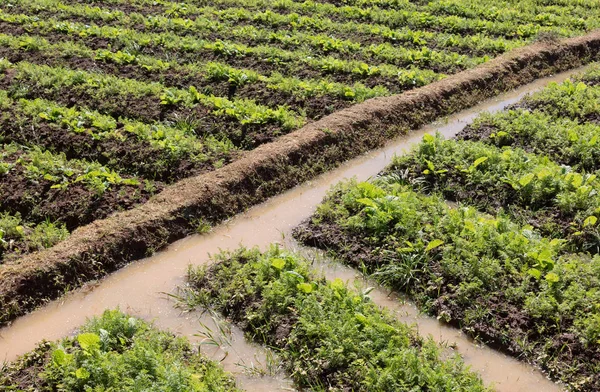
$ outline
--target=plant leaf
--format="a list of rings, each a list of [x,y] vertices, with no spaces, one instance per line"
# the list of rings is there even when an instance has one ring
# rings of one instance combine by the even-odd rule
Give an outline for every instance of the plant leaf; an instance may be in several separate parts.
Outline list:
[[[481,164],[489,159],[488,157],[484,156],[485,157],[481,157],[475,160],[472,166],[475,168]]]
[[[592,215],[586,218],[583,223],[583,227],[592,226],[596,224],[597,222],[597,217]]]
[[[84,368],[78,368],[75,373],[77,379],[86,379],[90,377],[90,375],[89,371]]]
[[[539,280],[541,277],[541,273],[538,269],[532,268],[528,270],[527,273],[532,276],[537,280]]]
[[[530,173],[524,176],[519,180],[519,184],[523,187],[527,186],[534,178],[535,175],[532,173]]]
[[[286,262],[284,259],[278,258],[276,258],[272,260],[271,265],[278,270],[282,270],[285,266]]]
[[[100,340],[99,336],[93,333],[85,333],[78,335],[77,339],[80,345],[84,350],[88,350],[99,347]]]
[[[555,273],[551,272],[547,274],[546,274],[545,278],[548,282],[553,283],[557,283],[560,279],[558,275]]]
[[[431,241],[430,241],[427,246],[425,250],[425,251],[429,251],[442,245],[445,242],[439,239],[435,239]]]
[[[297,288],[302,292],[308,294],[312,292],[313,291],[313,287],[311,283],[299,283],[298,285],[297,283]]]

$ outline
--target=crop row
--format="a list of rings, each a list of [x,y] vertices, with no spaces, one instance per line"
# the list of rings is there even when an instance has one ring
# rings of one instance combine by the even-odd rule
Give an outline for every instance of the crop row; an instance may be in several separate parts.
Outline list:
[[[219,364],[208,359],[194,350],[187,340],[159,330],[140,319],[130,317],[118,311],[105,311],[102,316],[90,320],[80,329],[75,337],[69,337],[56,342],[44,342],[13,364],[0,366],[0,389],[10,390],[122,391],[126,392],[143,391],[234,392],[238,391],[232,378]]]
[[[523,108],[531,110],[539,110],[549,114],[553,117],[567,117],[582,122],[600,122],[600,86],[594,84],[594,78],[593,74],[589,78],[590,84],[580,81],[574,81],[568,80],[562,83],[552,83],[547,87],[538,93],[527,96],[515,106],[519,108]]]
[[[275,349],[291,377],[299,387],[318,390],[390,391],[411,390],[439,390],[482,391],[486,390],[478,376],[467,369],[459,356],[446,354],[431,340],[420,337],[411,327],[394,319],[392,315],[379,309],[369,298],[367,293],[353,291],[341,280],[327,281],[310,269],[308,262],[296,255],[273,248],[264,254],[257,250],[241,249],[235,252],[218,254],[216,263],[207,268],[191,269],[189,277],[195,292],[192,303],[217,309],[241,327],[251,339]]]
[[[297,229],[295,236],[307,244],[327,249],[339,259],[367,272],[382,283],[415,299],[421,309],[461,328],[473,336],[514,355],[538,364],[553,376],[582,391],[594,391],[600,386],[597,370],[600,351],[600,295],[600,258],[565,253],[565,241],[541,236],[529,226],[518,225],[506,216],[493,217],[466,206],[450,207],[443,198],[416,193],[393,171],[371,183],[348,182],[340,184],[331,192],[309,222]]]
[[[201,8],[193,15],[183,18],[167,14],[165,16],[157,15],[161,11],[153,10],[147,15],[129,12],[125,13],[104,8],[93,8],[76,5],[66,5],[56,2],[51,13],[49,4],[40,9],[38,0],[32,0],[26,4],[21,4],[13,13],[20,11],[29,15],[32,8],[40,16],[49,16],[67,20],[74,18],[81,22],[97,23],[103,26],[111,26],[133,28],[139,31],[167,31],[204,38],[223,39],[234,38],[242,43],[253,44],[269,43],[285,48],[305,47],[324,53],[356,54],[373,44],[380,44],[385,42],[398,43],[412,47],[428,47],[432,49],[444,49],[471,54],[497,54],[525,44],[523,39],[508,39],[501,37],[490,37],[482,33],[468,35],[416,30],[406,27],[399,29],[392,29],[383,25],[352,22],[339,23],[318,15],[302,16],[286,14],[256,12],[246,8],[239,8],[228,10],[228,14],[209,8]],[[132,3],[127,2],[122,8],[129,9]],[[187,5],[186,9],[194,8]]]
[[[51,44],[42,36],[21,35],[17,36],[0,34],[0,54],[9,61],[19,61],[23,60],[50,65],[63,65],[69,67],[83,69],[92,69],[99,68],[110,74],[117,75],[123,74],[135,79],[155,81],[172,87],[185,88],[191,85],[204,91],[210,91],[212,95],[252,99],[263,105],[274,106],[278,103],[285,102],[300,110],[306,110],[312,119],[323,115],[323,100],[328,101],[337,106],[363,101],[372,97],[391,95],[384,86],[367,87],[359,82],[350,85],[323,80],[306,80],[294,77],[286,77],[279,73],[273,73],[268,77],[252,70],[236,68],[221,62],[192,63],[180,64],[174,60],[164,61],[158,58],[141,54],[133,54],[119,50],[98,49],[94,50],[82,44],[68,41]],[[364,72],[378,73],[376,70],[365,68]],[[389,82],[395,82],[392,77]]]
[[[494,114],[482,114],[458,135],[459,139],[475,140],[501,147],[519,147],[539,155],[546,155],[559,164],[566,165],[577,171],[594,172],[600,169],[600,147],[598,139],[600,138],[600,88],[597,84],[600,77],[598,65],[584,73],[562,83],[552,83],[540,92],[528,96],[508,110]]]
[[[574,6],[563,8],[551,7],[545,10],[534,10],[526,15],[517,11],[505,11],[504,17],[498,17],[503,9],[495,8],[496,15],[486,19],[479,15],[460,15],[459,7],[451,4],[439,2],[431,6],[441,11],[445,4],[450,12],[431,12],[427,8],[405,9],[401,6],[394,9],[384,9],[373,7],[340,6],[309,1],[303,2],[285,1],[271,2],[259,1],[253,6],[244,1],[229,2],[223,7],[215,8],[219,3],[198,7],[190,3],[184,5],[167,2],[169,9],[162,12],[176,19],[186,15],[189,19],[204,18],[217,18],[224,21],[251,22],[275,28],[289,25],[292,21],[292,27],[320,28],[323,32],[331,25],[332,21],[340,23],[349,22],[371,24],[379,24],[392,29],[407,27],[432,31],[465,34],[481,32],[492,35],[510,37],[532,37],[542,31],[553,31],[565,35],[579,34],[582,30],[590,30],[598,26],[598,22],[594,18],[598,11]],[[96,13],[106,21],[120,17],[124,14],[117,6],[114,12],[108,10]],[[45,8],[51,5],[54,1],[46,0],[35,0]],[[112,8],[123,2],[112,2]],[[160,13],[160,8],[155,8],[153,12]],[[301,17],[305,17],[302,24],[298,23]],[[88,7],[90,13],[94,12],[92,7]],[[63,9],[69,9],[64,5],[59,6]],[[459,12],[451,12],[452,7]]]
[[[446,53],[424,47],[416,49],[406,49],[386,43],[371,46],[364,50],[364,56],[334,56],[328,53],[314,53],[306,46],[296,50],[288,50],[278,47],[271,42],[250,46],[238,41],[215,38],[200,39],[193,36],[183,36],[170,32],[143,32],[122,27],[100,26],[83,22],[65,21],[49,17],[43,19],[25,14],[9,14],[1,11],[0,18],[4,22],[22,26],[27,30],[33,29],[47,33],[67,35],[71,39],[79,39],[88,43],[95,38],[109,39],[115,47],[132,52],[143,50],[146,54],[157,55],[176,54],[180,57],[179,61],[201,61],[207,58],[212,59],[227,58],[228,62],[239,63],[247,67],[253,66],[272,72],[285,72],[287,76],[296,74],[292,71],[286,71],[286,67],[290,67],[294,70],[309,66],[313,77],[322,73],[342,72],[359,80],[368,75],[352,71],[363,64],[379,68],[388,75],[401,75],[419,66],[426,67],[428,71],[460,70],[486,61],[487,57],[473,58],[455,53]],[[251,36],[248,31],[242,31],[238,34],[244,37]],[[105,40],[99,40],[101,45],[106,46]],[[260,64],[254,64],[257,60],[261,60]],[[409,69],[399,68],[405,66]]]
[[[39,146],[57,153],[64,153],[68,159],[81,158],[91,161],[96,161],[121,173],[141,176],[148,179],[173,181],[184,176],[190,172],[198,171],[211,166],[218,166],[230,160],[236,149],[228,140],[218,140],[213,135],[200,139],[190,130],[181,125],[170,126],[163,123],[147,123],[108,116],[92,110],[65,106],[43,99],[11,99],[7,90],[0,90],[0,124],[4,142],[13,142],[29,146]]]
[[[202,121],[196,132],[200,135],[216,135],[243,142],[247,131],[253,127],[268,136],[267,126],[274,136],[300,127],[305,121],[304,117],[282,106],[274,109],[259,105],[251,100],[243,99],[230,99],[204,94],[191,85],[188,89],[169,88],[157,82],[145,82],[104,74],[21,62],[13,64],[5,60],[0,62],[0,69],[3,73],[0,82],[0,87],[8,91],[12,99],[25,98],[42,98],[52,100],[65,105],[77,104],[81,107],[93,107],[103,114],[107,114],[116,118],[125,117],[149,122],[167,119],[173,121],[185,118],[186,114],[192,113]]]
[[[514,218],[525,221],[549,236],[566,238],[575,249],[591,250],[596,254],[600,249],[600,242],[596,223],[600,213],[600,181],[596,175],[574,171],[569,167],[560,165],[543,156],[528,153],[520,149],[503,149],[479,142],[444,140],[440,137],[429,136],[409,154],[395,158],[389,170],[417,189],[433,193],[439,193],[449,200],[472,204],[489,213],[495,213],[502,208]]]
[[[556,117],[538,110],[531,111],[524,109],[515,109],[492,115],[486,114],[480,116],[464,130],[459,134],[459,138],[467,140],[477,140],[500,147],[510,146],[521,148],[539,155],[546,155],[557,163],[569,166],[578,171],[593,172],[600,169],[600,126],[593,123],[580,123],[573,119],[562,117]]]
[[[50,246],[65,238],[69,231],[96,219],[105,217],[117,210],[129,208],[145,201],[154,193],[161,189],[162,184],[134,177],[123,177],[118,173],[98,163],[66,158],[64,154],[51,153],[36,146],[26,147],[12,143],[0,145],[0,209],[1,213],[0,236],[1,254],[20,254]]]
[[[338,14],[344,18],[366,19],[386,15],[380,11],[419,11],[436,15],[459,16],[471,19],[483,19],[491,21],[500,21],[520,23],[533,22],[542,23],[546,25],[582,23],[576,19],[590,17],[590,9],[596,12],[597,1],[577,0],[561,0],[549,2],[531,1],[505,1],[479,0],[475,2],[466,2],[459,0],[440,0],[418,3],[401,0],[346,0],[342,2],[336,1],[304,1],[282,0],[271,2],[267,0],[216,0],[209,3],[216,8],[221,9],[243,6],[249,9],[272,9],[290,12],[307,13]],[[178,15],[189,15],[188,8],[184,6],[179,6],[168,0],[152,1],[152,4],[160,4],[170,7],[171,13]],[[205,5],[209,2],[202,0],[192,0],[188,3]],[[136,0],[136,4],[150,4],[149,0]],[[121,4],[122,0],[109,0],[108,4]]]
[[[111,49],[131,55],[146,54],[157,58],[163,62],[175,59],[182,64],[193,63],[204,63],[207,59],[218,61],[226,60],[227,64],[250,69],[268,74],[279,73],[286,75],[299,75],[305,78],[314,78],[324,74],[329,79],[341,82],[364,81],[368,86],[375,87],[381,84],[380,76],[385,78],[382,83],[389,89],[396,92],[407,88],[426,84],[443,76],[427,69],[410,68],[404,69],[388,64],[373,65],[353,60],[345,60],[329,56],[312,57],[304,51],[288,51],[265,45],[250,47],[228,41],[208,41],[198,40],[188,37],[180,37],[170,33],[140,33],[112,27],[99,27],[82,23],[62,22],[51,19],[40,21],[35,18],[22,14],[17,15],[7,14],[0,11],[0,21],[12,24],[19,28],[16,34],[25,34],[29,31],[35,31],[55,38],[58,34],[58,41],[80,40],[97,49]],[[159,62],[153,67],[161,67]]]

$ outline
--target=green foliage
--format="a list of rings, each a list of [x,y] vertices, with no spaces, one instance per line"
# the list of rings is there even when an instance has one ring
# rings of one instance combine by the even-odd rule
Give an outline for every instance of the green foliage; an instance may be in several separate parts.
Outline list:
[[[257,249],[251,250],[241,249],[231,253],[222,253],[216,256],[217,263],[207,268],[191,269],[189,277],[203,303],[223,312],[242,326],[252,339],[264,343],[277,350],[291,376],[299,386],[324,390],[389,391],[425,389],[430,390],[480,391],[486,390],[477,376],[465,368],[460,357],[454,355],[441,359],[441,351],[432,340],[420,338],[408,325],[399,322],[371,302],[366,294],[358,293],[339,280],[328,282],[311,271],[307,262],[296,255],[272,248],[262,255]]]
[[[135,178],[123,178],[116,172],[105,167],[98,163],[79,160],[68,160],[64,153],[55,154],[37,147],[24,151],[24,148],[15,144],[2,146],[3,153],[0,158],[15,168],[22,168],[25,176],[29,179],[39,181],[44,180],[50,182],[53,189],[66,189],[70,184],[81,183],[100,196],[113,186],[137,186],[140,182]]]
[[[551,83],[541,91],[526,97],[518,104],[528,108],[541,110],[555,117],[565,116],[578,121],[584,121],[596,118],[600,115],[600,86],[595,86],[576,81],[567,80],[560,84],[555,82]]]
[[[573,171],[570,167],[558,165],[545,157],[527,153],[520,149],[500,148],[479,142],[444,140],[440,137],[429,136],[408,155],[396,158],[388,171],[402,177],[404,182],[412,184],[414,188],[434,192],[441,192],[447,199],[468,202],[494,214],[500,207],[511,205],[508,213],[539,228],[547,235],[568,238],[575,248],[597,251],[599,245],[596,233],[596,226],[590,224],[589,217],[600,215],[600,197],[598,193],[600,186],[596,175]]]
[[[37,88],[43,88],[56,94],[71,89],[90,96],[98,102],[114,102],[116,96],[124,100],[132,97],[136,99],[151,99],[165,106],[186,107],[191,108],[199,104],[209,107],[216,116],[220,115],[240,121],[241,125],[250,124],[262,124],[266,122],[278,124],[284,129],[288,130],[298,128],[304,124],[305,119],[282,105],[275,109],[260,105],[249,99],[236,99],[230,100],[226,98],[205,95],[192,86],[188,89],[168,88],[158,83],[144,83],[136,80],[117,77],[98,73],[37,65],[25,62],[21,62],[13,66],[16,72],[15,79],[19,81],[19,88],[23,88],[25,83],[34,83]],[[21,98],[24,94],[14,91],[12,98]],[[222,110],[225,105],[229,110]]]
[[[555,162],[570,166],[575,170],[591,172],[600,169],[600,145],[599,141],[600,133],[600,126],[592,123],[581,124],[574,120],[562,117],[556,117],[538,110],[530,111],[523,109],[517,109],[498,113],[493,115],[485,114],[478,117],[468,128],[468,137],[472,140],[478,140],[501,147],[509,146],[514,147],[520,147],[540,155],[547,155]]]
[[[16,378],[20,371],[27,371],[27,366],[20,370],[18,365],[0,377],[0,384],[10,388],[13,382],[34,387],[42,383],[48,389],[66,391],[183,391],[204,391],[208,392],[237,391],[233,381],[217,363],[210,361],[193,351],[188,341],[158,330],[143,321],[126,315],[118,311],[105,311],[101,317],[90,320],[76,337],[64,339],[47,347],[49,354],[44,360],[42,371],[25,379]]]
[[[382,283],[415,299],[420,308],[448,322],[459,325],[467,332],[508,351],[517,350],[528,358],[557,373],[567,382],[581,386],[583,390],[592,390],[595,380],[586,378],[598,364],[593,358],[593,353],[600,352],[600,257],[565,253],[564,241],[543,237],[530,226],[516,224],[506,216],[490,216],[463,205],[451,206],[438,196],[427,196],[414,192],[400,176],[391,173],[371,182],[357,183],[353,181],[337,185],[330,193],[306,227],[296,232],[296,236],[310,244],[316,243],[344,261],[362,269]],[[574,356],[556,351],[556,345],[562,338],[567,333],[582,353]],[[507,315],[511,314],[511,323],[502,322]]]

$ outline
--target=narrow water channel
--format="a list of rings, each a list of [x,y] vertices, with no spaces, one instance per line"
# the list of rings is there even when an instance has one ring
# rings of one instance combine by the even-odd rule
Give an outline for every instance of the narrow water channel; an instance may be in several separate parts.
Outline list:
[[[197,343],[205,339],[197,335],[202,329],[199,321],[209,325],[212,321],[208,315],[199,316],[176,309],[167,294],[175,292],[183,284],[188,264],[201,264],[209,262],[209,255],[224,249],[233,249],[240,245],[265,247],[274,242],[284,242],[291,237],[291,229],[311,215],[330,187],[345,178],[355,177],[359,180],[365,180],[381,171],[390,161],[394,154],[401,154],[419,141],[425,133],[439,132],[447,138],[452,137],[482,111],[496,112],[517,101],[525,94],[539,90],[552,81],[561,81],[580,69],[542,79],[453,115],[441,122],[432,124],[392,141],[385,147],[351,160],[334,170],[250,209],[204,235],[194,235],[179,241],[153,256],[129,265],[94,284],[90,284],[19,319],[0,331],[0,360],[10,361],[30,350],[42,339],[54,340],[70,334],[89,317],[101,314],[104,309],[118,307],[122,310],[154,322],[158,326],[188,337]],[[416,324],[419,331],[441,342],[455,344],[467,364],[480,373],[486,383],[495,385],[498,391],[515,392],[524,391],[561,391],[560,387],[549,381],[537,370],[516,360],[485,347],[478,347],[457,330],[443,325],[436,320],[421,314],[411,305],[380,290],[371,294],[377,303],[394,311],[402,320]],[[201,350],[213,358],[221,360],[226,369],[235,375],[241,387],[249,391],[271,391],[292,389],[290,382],[280,373],[256,377],[248,374],[248,369],[264,369],[269,367],[268,354],[259,347],[245,342],[240,331],[233,328],[229,344],[223,350],[204,345]],[[328,276],[342,276],[353,280],[355,272],[339,266],[329,266],[325,269]]]

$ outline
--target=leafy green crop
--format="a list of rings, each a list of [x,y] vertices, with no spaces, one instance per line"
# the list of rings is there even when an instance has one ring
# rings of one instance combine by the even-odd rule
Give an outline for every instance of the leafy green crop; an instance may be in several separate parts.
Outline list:
[[[482,114],[462,133],[462,137],[471,140],[478,140],[501,147],[509,146],[514,147],[519,147],[539,155],[546,155],[559,164],[567,165],[578,171],[594,172],[600,168],[600,126],[592,123],[586,123],[582,124],[572,119],[554,116],[537,110],[533,111],[518,109],[494,114]]]
[[[514,354],[535,362],[555,377],[586,391],[594,391],[600,381],[594,374],[599,363],[596,356],[600,351],[600,326],[597,321],[600,316],[600,256],[565,254],[564,240],[545,238],[530,226],[517,225],[504,215],[493,217],[463,205],[450,206],[442,198],[415,193],[397,174],[390,174],[371,182],[356,183],[352,181],[340,184],[332,190],[310,221],[295,232],[295,236],[307,244],[327,249],[339,259],[365,271],[385,285],[409,294],[423,310],[457,326],[472,335]],[[566,335],[573,351],[565,352],[559,347]]]
[[[545,157],[527,153],[520,149],[500,148],[479,142],[444,140],[440,137],[426,135],[422,143],[415,147],[409,155],[395,158],[387,172],[394,173],[415,188],[430,192],[439,192],[449,200],[462,201],[476,206],[491,213],[503,208],[515,218],[522,219],[537,227],[548,236],[567,238],[575,248],[598,252],[600,248],[597,232],[596,219],[600,212],[600,183],[595,174],[573,171],[570,167],[558,165]]]
[[[365,293],[356,293],[340,280],[328,282],[311,271],[307,262],[296,255],[273,248],[262,255],[257,249],[251,250],[241,249],[231,253],[222,253],[216,256],[217,263],[208,268],[191,269],[189,277],[197,291],[196,300],[202,304],[214,307],[241,325],[252,339],[264,343],[277,350],[292,378],[300,387],[318,390],[392,391],[407,390],[427,390],[486,391],[477,375],[467,370],[459,356],[451,355],[442,360],[440,348],[431,340],[419,337],[412,328],[398,321],[371,302]]]
[[[121,391],[125,392],[142,391],[189,392],[193,391],[220,392],[237,390],[233,381],[216,362],[210,361],[194,351],[187,340],[159,331],[143,321],[126,315],[118,311],[105,311],[101,317],[92,319],[85,325],[76,337],[67,338],[57,343],[44,343],[35,351],[25,356],[4,370],[0,378],[0,385],[11,390],[107,391]],[[43,355],[40,372],[31,371],[36,366],[41,366],[35,360]]]

